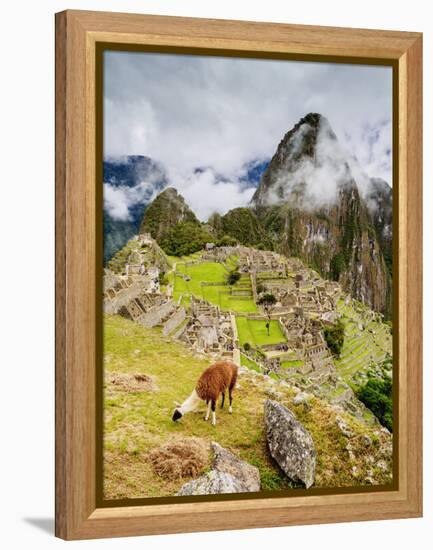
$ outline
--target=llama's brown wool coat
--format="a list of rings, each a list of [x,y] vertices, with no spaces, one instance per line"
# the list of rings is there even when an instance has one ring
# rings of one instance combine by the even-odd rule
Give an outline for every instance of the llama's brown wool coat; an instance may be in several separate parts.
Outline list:
[[[197,396],[206,401],[216,401],[221,393],[224,393],[228,388],[230,391],[235,387],[238,371],[238,367],[233,363],[226,361],[218,361],[210,366],[203,372],[198,381],[196,387]]]

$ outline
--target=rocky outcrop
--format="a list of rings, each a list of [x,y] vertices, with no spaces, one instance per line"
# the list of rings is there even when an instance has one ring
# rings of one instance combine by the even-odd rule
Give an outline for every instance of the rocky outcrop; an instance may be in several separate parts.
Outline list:
[[[260,491],[260,476],[257,468],[241,460],[232,453],[215,442],[212,442],[211,446],[214,453],[214,456],[211,470],[198,478],[192,480],[184,485],[177,494],[179,496],[213,494],[256,492]]]
[[[235,455],[215,442],[212,442],[211,446],[214,453],[213,469],[222,472],[230,474],[239,481],[246,491],[250,492],[259,491],[260,489],[260,480],[259,469],[240,459]]]
[[[313,441],[310,434],[300,422],[299,422],[291,411],[276,401],[272,400],[266,400],[264,408],[264,415],[267,441],[270,453],[275,460],[288,477],[295,482],[302,483],[307,488],[311,487],[314,483],[316,462],[316,453]]]
[[[176,495],[177,496],[203,495],[216,494],[239,493],[246,492],[246,489],[242,486],[241,482],[228,473],[222,472],[215,470],[211,470],[202,476],[185,484]]]

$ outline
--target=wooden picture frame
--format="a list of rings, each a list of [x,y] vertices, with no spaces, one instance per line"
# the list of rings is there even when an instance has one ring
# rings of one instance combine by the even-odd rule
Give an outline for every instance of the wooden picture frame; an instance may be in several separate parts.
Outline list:
[[[56,537],[74,539],[264,527],[301,524],[417,517],[422,515],[422,140],[422,37],[421,33],[338,28],[80,11],[56,13],[56,531]],[[95,132],[98,123],[96,58],[100,43],[116,43],[125,47],[143,46],[152,51],[184,51],[211,54],[222,53],[242,57],[293,58],[318,61],[323,60],[389,64],[394,69],[394,105],[397,123],[394,133],[394,169],[399,182],[395,192],[396,230],[395,262],[398,274],[397,281],[395,354],[397,361],[398,400],[395,407],[398,418],[398,433],[396,453],[398,478],[392,490],[371,492],[359,491],[286,497],[185,502],[139,506],[101,506],[97,496],[95,478],[98,454],[96,413],[99,399],[97,374],[100,273],[98,267],[101,257],[97,207],[101,200],[101,189],[95,184],[99,173],[97,163],[98,153]]]

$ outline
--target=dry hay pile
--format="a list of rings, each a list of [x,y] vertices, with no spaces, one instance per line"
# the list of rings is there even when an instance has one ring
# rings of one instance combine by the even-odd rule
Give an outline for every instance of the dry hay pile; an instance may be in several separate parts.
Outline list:
[[[107,381],[111,386],[124,391],[129,392],[151,391],[156,389],[151,377],[145,374],[139,373],[109,373],[107,376]]]
[[[208,464],[209,460],[209,444],[198,438],[186,438],[177,440],[165,444],[150,451],[148,455],[148,459],[157,475],[165,479],[174,480],[182,478],[198,476]]]

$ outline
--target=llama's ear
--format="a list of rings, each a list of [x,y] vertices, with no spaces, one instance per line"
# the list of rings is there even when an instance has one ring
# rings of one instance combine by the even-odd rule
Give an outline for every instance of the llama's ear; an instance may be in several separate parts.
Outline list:
[[[176,407],[180,407],[182,405],[176,401],[174,401],[174,403]]]

